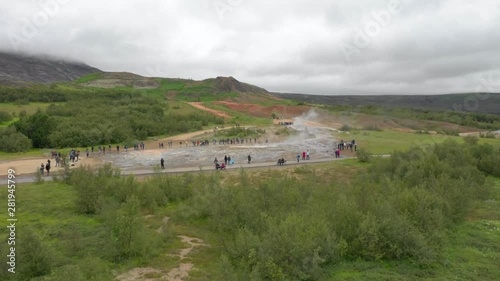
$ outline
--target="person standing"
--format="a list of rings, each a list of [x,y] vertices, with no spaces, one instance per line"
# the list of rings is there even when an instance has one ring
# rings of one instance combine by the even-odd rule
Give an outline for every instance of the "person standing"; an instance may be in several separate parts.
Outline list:
[[[51,164],[50,160],[47,160],[47,162],[45,166],[46,172],[47,170],[47,175],[50,175],[50,169],[51,167],[50,162]]]
[[[86,152],[86,156],[88,159],[89,155],[89,150],[87,147]]]
[[[227,165],[228,163],[228,158],[226,154],[224,157],[224,164]]]
[[[44,174],[44,168],[45,168],[43,163],[42,163],[39,170],[40,170],[41,175],[43,176]]]
[[[161,169],[165,169],[164,163],[164,159],[162,157],[160,161],[161,167]]]
[[[248,157],[248,164],[251,164],[251,159],[252,159],[250,155],[248,155],[247,159]]]
[[[297,153],[296,159],[297,157],[297,162],[300,162],[300,153]]]

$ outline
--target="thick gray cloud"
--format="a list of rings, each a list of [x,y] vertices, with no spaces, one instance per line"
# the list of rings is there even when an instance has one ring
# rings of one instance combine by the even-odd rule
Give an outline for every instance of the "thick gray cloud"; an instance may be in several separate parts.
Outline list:
[[[484,77],[500,81],[500,33],[496,30],[500,24],[500,2],[496,0],[449,0],[423,1],[411,0],[305,1],[224,0],[186,1],[137,0],[119,1],[34,0],[16,1],[0,0],[0,49],[45,54],[80,61],[107,71],[128,71],[148,76],[178,77],[197,79],[219,76],[233,76],[240,80],[258,85],[272,91],[296,92],[322,94],[429,93],[471,92],[481,87]]]

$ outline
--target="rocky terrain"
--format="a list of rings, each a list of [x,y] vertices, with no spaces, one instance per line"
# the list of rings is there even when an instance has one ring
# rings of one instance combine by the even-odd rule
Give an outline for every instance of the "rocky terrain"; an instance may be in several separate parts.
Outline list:
[[[99,72],[102,70],[87,65],[83,63],[73,62],[41,56],[34,56],[8,53],[4,52],[0,52],[0,84],[13,85],[22,85],[26,83],[43,83],[66,82],[72,81],[84,75]]]

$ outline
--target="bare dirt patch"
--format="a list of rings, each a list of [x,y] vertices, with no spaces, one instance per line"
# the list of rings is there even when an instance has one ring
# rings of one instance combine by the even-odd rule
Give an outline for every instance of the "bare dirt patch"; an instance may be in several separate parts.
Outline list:
[[[8,161],[4,161],[0,162],[0,176],[6,176],[8,169],[13,169],[16,171],[16,175],[21,176],[19,175],[34,174],[43,162],[44,166],[47,162],[47,159],[51,159],[51,174],[55,172],[59,171],[63,169],[62,167],[55,167],[55,160],[48,158],[29,158],[27,159],[23,159]],[[75,165],[69,168],[75,168],[84,165],[92,166],[92,167],[101,165],[102,162],[101,159],[93,157],[86,158],[82,157],[79,161],[74,163]]]
[[[213,103],[225,106],[230,109],[235,111],[242,112],[255,117],[264,117],[262,118],[270,117],[272,113],[275,113],[278,117],[289,118],[295,117],[307,112],[311,109],[309,106],[293,106],[281,105],[265,106],[257,104],[247,103],[239,103],[224,101],[218,101]]]
[[[185,280],[185,278],[189,277],[189,272],[194,269],[194,264],[190,263],[180,263],[178,267],[172,269],[168,272],[153,268],[149,267],[145,268],[135,268],[127,272],[116,277],[120,281],[152,281],[157,280],[176,281],[180,281]],[[179,254],[175,255],[168,255],[171,256],[179,257],[180,261],[188,258],[187,256],[191,253],[194,248],[208,246],[201,239],[185,236],[179,236],[185,244],[189,245],[188,247],[180,250]],[[168,222],[168,217],[166,217],[162,220],[165,226]]]
[[[198,102],[188,102],[188,104],[194,107],[211,113],[219,117],[228,118],[232,118],[227,113],[213,109],[207,107],[202,104],[204,103]]]
[[[159,270],[153,268],[147,267],[149,268],[135,268],[127,272],[116,277],[117,280],[122,281],[149,281],[166,280],[170,280],[168,279],[163,278],[164,274],[164,273]]]

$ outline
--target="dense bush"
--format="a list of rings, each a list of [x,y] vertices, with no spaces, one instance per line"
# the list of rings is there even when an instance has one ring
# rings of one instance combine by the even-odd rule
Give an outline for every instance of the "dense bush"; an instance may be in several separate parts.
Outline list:
[[[45,148],[50,147],[49,136],[54,131],[55,127],[55,119],[46,114],[39,111],[32,115],[23,118],[18,121],[14,125],[17,131],[25,135],[32,141],[33,147],[38,148]]]
[[[228,280],[252,279],[257,280],[316,280],[320,278],[325,266],[344,260],[408,259],[422,266],[429,266],[439,262],[448,230],[463,219],[473,200],[489,198],[491,187],[481,169],[490,148],[486,146],[476,146],[460,145],[454,142],[447,142],[427,150],[416,148],[404,153],[397,153],[388,159],[379,159],[350,185],[320,183],[312,171],[304,171],[300,180],[289,178],[286,174],[276,175],[264,180],[249,177],[243,172],[237,187],[223,187],[216,176],[199,181],[192,195],[179,210],[179,216],[184,219],[206,219],[211,227],[218,235],[224,250],[220,265]]]
[[[52,86],[44,85],[37,85],[30,87],[10,87],[0,86],[0,102],[5,103],[9,102],[13,102],[17,104],[26,104],[30,102],[63,102],[68,100],[67,93],[68,92],[63,89]]]
[[[353,128],[351,126],[347,124],[343,124],[339,129],[341,131],[349,131]]]
[[[354,260],[404,260],[422,267],[439,266],[444,257],[442,251],[450,230],[463,220],[475,199],[490,199],[491,184],[486,175],[498,175],[499,151],[489,145],[480,145],[468,140],[465,145],[450,141],[424,149],[416,147],[406,152],[398,152],[388,158],[374,158],[372,164],[347,183],[332,182],[318,177],[314,168],[306,166],[291,173],[280,171],[270,171],[264,177],[252,177],[242,170],[236,180],[232,177],[221,179],[218,173],[174,176],[159,173],[143,181],[138,181],[132,176],[120,177],[119,172],[108,165],[95,169],[84,167],[68,171],[67,181],[75,191],[77,210],[93,221],[104,222],[94,230],[99,239],[84,240],[83,225],[69,223],[55,232],[63,234],[70,254],[79,258],[74,263],[69,259],[49,260],[50,250],[34,236],[24,230],[20,245],[29,245],[22,252],[24,270],[29,278],[44,275],[41,280],[112,280],[108,264],[138,261],[146,263],[158,255],[172,236],[145,226],[144,216],[173,202],[176,206],[173,220],[207,226],[220,241],[213,244],[221,251],[215,280],[321,280],[332,265]],[[0,254],[5,255],[5,250],[0,248]]]
[[[265,133],[265,130],[261,129],[249,128],[236,127],[232,127],[232,128],[222,131],[222,137],[227,137],[231,138],[235,137],[240,138],[256,138]]]
[[[0,112],[0,123],[10,121],[12,120],[13,116],[7,112],[1,111]]]
[[[356,154],[356,156],[360,162],[365,163],[370,161],[372,157],[372,153],[364,149],[360,148],[361,149],[357,149]]]
[[[33,146],[37,148],[59,147],[77,147],[124,142],[131,139],[143,140],[148,137],[168,134],[172,135],[201,129],[210,124],[223,124],[224,120],[209,113],[199,112],[184,114],[169,110],[169,105],[158,99],[143,96],[139,93],[108,91],[103,90],[96,93],[82,90],[70,96],[68,102],[63,104],[52,104],[48,106],[45,112],[38,112],[30,116],[24,116],[14,124],[18,131],[29,137],[33,142]]]
[[[15,127],[4,128],[0,129],[0,151],[9,152],[24,152],[29,150],[32,146],[31,140],[26,136],[15,129]]]
[[[32,278],[42,276],[50,273],[52,266],[52,259],[51,254],[36,235],[30,229],[24,229],[20,233],[19,248],[17,264],[17,272],[20,276],[19,280],[32,280]]]

